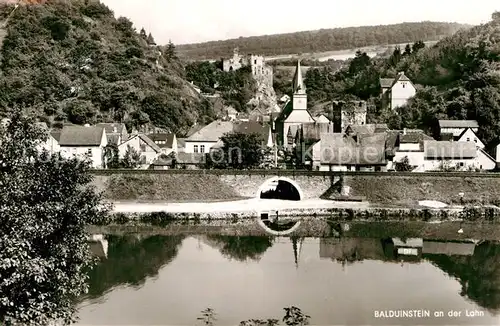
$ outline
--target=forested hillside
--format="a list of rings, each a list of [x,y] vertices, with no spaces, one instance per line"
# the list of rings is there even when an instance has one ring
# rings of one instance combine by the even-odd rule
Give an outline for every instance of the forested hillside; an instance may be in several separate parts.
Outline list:
[[[207,122],[215,117],[211,104],[201,98],[185,79],[184,67],[178,59],[173,45],[165,50],[151,45],[151,38],[143,31],[135,31],[130,20],[123,17],[116,19],[110,9],[98,2],[79,0],[66,1],[58,0],[49,0],[42,4],[21,5],[12,14],[13,6],[1,5],[0,16],[2,22],[11,13],[6,26],[6,33],[1,50],[0,107],[2,112],[12,109],[29,108],[44,120],[57,124],[66,121],[81,124],[102,121],[124,121],[130,127],[151,124],[181,133],[196,121],[200,123]]]
[[[239,47],[241,52],[265,55],[276,55],[323,52],[336,50],[351,49],[374,45],[399,44],[421,40],[428,41],[436,40],[453,33],[462,28],[470,26],[453,23],[431,22],[420,22],[416,23],[404,23],[391,25],[369,26],[328,29],[281,34],[245,37],[234,39],[193,44],[178,45],[179,56],[188,59],[217,59],[230,56],[235,47]]]
[[[306,75],[306,86],[312,103],[348,97],[355,97],[367,100],[372,104],[369,114],[372,121],[384,121],[389,123],[392,128],[421,128],[432,134],[439,118],[464,119],[476,119],[480,126],[479,135],[490,147],[500,141],[500,13],[494,13],[490,23],[459,32],[442,40],[432,47],[425,47],[418,43],[403,49],[396,48],[388,59],[372,59],[364,53],[358,53],[347,67],[337,72],[332,72],[322,68],[309,70]],[[417,86],[417,94],[406,106],[399,109],[399,114],[381,111],[378,101],[380,92],[379,77],[395,77],[398,71],[403,71]]]

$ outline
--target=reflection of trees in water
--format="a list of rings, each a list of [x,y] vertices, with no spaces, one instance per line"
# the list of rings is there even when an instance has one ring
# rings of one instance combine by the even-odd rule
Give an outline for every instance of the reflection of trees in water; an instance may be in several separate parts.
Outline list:
[[[278,180],[278,185],[277,183],[276,189],[272,189],[265,191],[261,192],[260,198],[265,199],[273,199],[292,200],[296,201],[300,200],[300,195],[297,189],[290,183],[286,181],[282,180]]]
[[[239,261],[254,260],[259,260],[262,255],[273,245],[273,238],[265,236],[232,236],[213,235],[207,236],[210,240],[214,241],[221,245],[220,252],[225,256]]]
[[[185,236],[154,236],[139,240],[133,236],[120,237],[116,236],[111,236],[107,239],[109,244],[108,251],[108,257],[100,262],[93,270],[89,272],[90,280],[90,285],[88,297],[93,298],[99,297],[105,292],[118,285],[131,285],[138,286],[143,284],[147,277],[156,276],[161,267],[171,262],[176,256],[183,240]]]
[[[425,258],[450,275],[459,279],[462,286],[462,290],[461,295],[466,296],[484,308],[497,312],[500,310],[500,245],[492,243],[486,242],[476,246],[473,256],[457,256],[435,255],[424,255]]]

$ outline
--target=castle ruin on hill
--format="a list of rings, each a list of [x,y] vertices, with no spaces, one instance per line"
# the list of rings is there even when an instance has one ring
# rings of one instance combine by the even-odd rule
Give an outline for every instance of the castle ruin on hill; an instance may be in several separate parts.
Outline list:
[[[233,52],[233,57],[227,59],[223,59],[223,71],[227,72],[237,70],[241,68],[246,66],[250,66],[252,70],[252,75],[258,82],[263,83],[267,85],[272,87],[273,83],[273,70],[271,66],[267,65],[263,56],[250,54],[248,55],[239,55],[239,49],[235,48]]]

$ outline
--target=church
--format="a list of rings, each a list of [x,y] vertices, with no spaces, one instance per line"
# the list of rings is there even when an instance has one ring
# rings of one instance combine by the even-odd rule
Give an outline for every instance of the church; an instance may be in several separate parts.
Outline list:
[[[297,64],[292,83],[292,89],[293,91],[292,98],[288,100],[278,117],[276,118],[273,129],[276,135],[277,145],[286,149],[292,148],[304,141],[304,138],[309,138],[307,135],[313,138],[319,138],[321,133],[329,132],[333,133],[333,124],[331,121],[327,122],[316,122],[314,117],[312,116],[307,107],[307,97],[306,88],[303,80],[300,62],[300,59]]]

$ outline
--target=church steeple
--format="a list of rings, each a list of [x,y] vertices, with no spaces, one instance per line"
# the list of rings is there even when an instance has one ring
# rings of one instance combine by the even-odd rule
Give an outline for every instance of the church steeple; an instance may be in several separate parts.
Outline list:
[[[294,76],[292,84],[293,93],[296,94],[306,94],[306,90],[305,85],[303,81],[300,63],[300,58],[297,62],[296,70]]]

